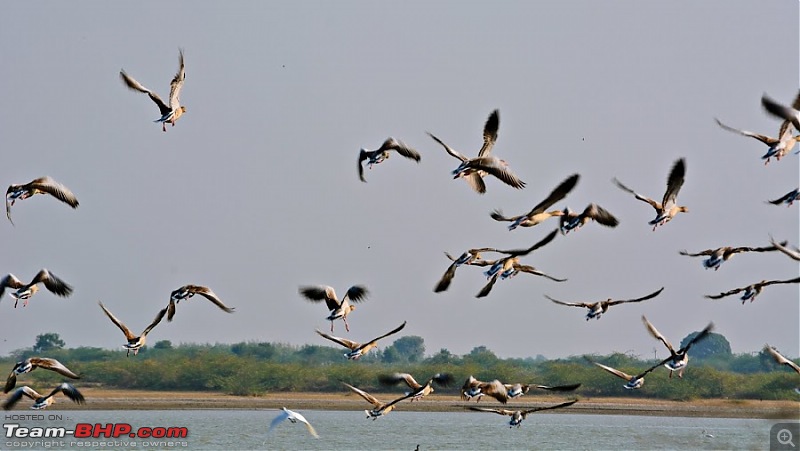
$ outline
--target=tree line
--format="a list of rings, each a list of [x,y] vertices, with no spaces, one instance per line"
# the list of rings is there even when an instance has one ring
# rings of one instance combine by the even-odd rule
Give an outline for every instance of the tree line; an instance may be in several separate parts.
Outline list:
[[[679,400],[707,398],[752,399],[796,399],[795,389],[800,383],[797,373],[777,364],[763,351],[756,354],[732,354],[727,340],[718,333],[692,348],[690,362],[683,379],[668,378],[669,371],[658,369],[646,376],[646,385],[638,390],[626,390],[622,380],[593,365],[583,356],[549,360],[541,356],[525,358],[500,358],[484,346],[475,347],[471,352],[458,356],[444,348],[429,356],[425,354],[424,340],[417,336],[403,336],[381,351],[368,354],[357,361],[346,361],[340,348],[315,345],[295,345],[252,341],[233,344],[184,344],[177,346],[165,339],[145,348],[135,357],[125,358],[122,351],[90,347],[67,348],[57,334],[41,334],[32,348],[18,349],[0,360],[0,364],[10,369],[16,361],[32,356],[45,356],[57,359],[82,376],[79,385],[127,389],[191,391],[212,391],[244,396],[256,396],[272,392],[343,392],[343,381],[371,391],[394,392],[396,388],[382,387],[378,382],[379,375],[397,372],[409,372],[418,379],[425,379],[437,373],[452,373],[458,382],[454,386],[437,389],[437,393],[457,395],[462,381],[471,375],[486,382],[497,378],[505,383],[530,383],[548,385],[582,384],[575,394],[594,397],[617,396]],[[620,353],[606,355],[590,355],[591,360],[635,375],[659,361]],[[24,376],[38,386],[59,383],[62,377],[51,371],[35,371]]]

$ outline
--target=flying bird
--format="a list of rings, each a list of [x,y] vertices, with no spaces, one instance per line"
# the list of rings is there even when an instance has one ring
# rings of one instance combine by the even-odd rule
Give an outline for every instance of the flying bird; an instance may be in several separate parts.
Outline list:
[[[549,410],[567,407],[576,403],[578,399],[555,405],[543,407],[539,407],[523,410],[513,410],[489,408],[485,408],[473,406],[469,406],[469,409],[474,411],[494,413],[501,415],[511,416],[509,423],[509,427],[520,427],[522,421],[526,418],[528,414],[545,410]]]
[[[576,307],[583,307],[588,309],[586,316],[587,321],[593,318],[599,319],[602,315],[607,312],[609,307],[617,304],[639,302],[651,299],[657,296],[663,291],[664,287],[663,287],[658,290],[645,296],[639,298],[624,300],[613,300],[611,297],[604,301],[600,301],[591,303],[581,302],[565,302],[557,300],[547,295],[544,295],[546,298],[557,304]]]
[[[488,270],[484,273],[490,281],[479,291],[479,293],[475,296],[479,298],[487,296],[498,279],[506,279],[514,276],[521,271],[519,261],[519,257],[527,255],[537,249],[547,244],[554,239],[559,229],[554,229],[550,234],[529,248],[525,249],[507,250],[499,250],[498,252],[506,254],[508,256],[494,261]]]
[[[800,373],[800,365],[787,358],[778,352],[775,348],[765,345],[762,351],[766,352],[773,357],[773,358],[778,364],[785,365],[794,370],[795,372]]]
[[[792,131],[792,126],[790,121],[785,121],[781,124],[777,139],[764,135],[727,126],[715,118],[715,120],[719,126],[726,130],[746,136],[754,138],[769,146],[768,150],[761,158],[765,160],[765,166],[769,163],[771,158],[774,157],[779,161],[785,155],[793,149],[800,137],[800,135],[794,137]]]
[[[565,198],[576,185],[579,179],[579,174],[573,174],[558,185],[548,196],[548,197],[535,206],[526,214],[510,217],[505,217],[501,210],[494,210],[490,215],[494,220],[499,221],[512,222],[508,227],[509,231],[513,230],[518,227],[532,227],[552,217],[558,217],[565,213],[561,210],[546,211],[555,203]]]
[[[340,302],[333,287],[325,285],[319,285],[315,286],[300,286],[299,293],[307,299],[313,302],[325,301],[330,314],[326,319],[331,322],[331,333],[334,329],[334,321],[337,319],[342,319],[348,332],[349,328],[346,318],[356,307],[349,302],[360,302],[366,299],[368,295],[368,289],[361,285],[355,285],[350,287]]]
[[[167,321],[172,321],[176,311],[176,304],[182,300],[192,298],[195,294],[199,294],[207,299],[224,311],[228,313],[233,313],[234,309],[226,306],[212,290],[204,286],[190,285],[186,285],[173,291],[172,291],[167,309]]]
[[[604,226],[614,228],[620,223],[611,213],[598,205],[591,203],[581,212],[572,212],[567,206],[560,216],[560,224],[559,229],[563,235],[571,231],[576,230],[584,226],[588,222],[593,220]]]
[[[387,403],[382,402],[373,396],[366,392],[353,386],[343,382],[344,385],[367,401],[368,402],[373,405],[373,409],[363,411],[367,414],[367,419],[372,418],[374,420],[391,412],[397,403],[409,397],[411,395],[405,395],[395,399]]]
[[[23,374],[30,372],[37,368],[47,369],[58,373],[64,376],[75,379],[81,378],[56,359],[39,357],[32,357],[16,363],[8,376],[3,392],[7,393],[16,386],[17,376]]]
[[[72,287],[46,269],[42,268],[36,275],[31,282],[26,285],[12,274],[8,274],[0,280],[0,299],[7,288],[16,289],[16,291],[10,292],[11,297],[15,299],[14,307],[16,308],[19,300],[23,300],[23,307],[27,306],[28,300],[39,291],[38,283],[42,283],[47,290],[61,297],[67,297],[71,295],[73,290]]]
[[[763,280],[757,283],[752,284],[745,287],[738,288],[725,292],[723,292],[717,295],[705,295],[706,298],[713,299],[719,299],[724,297],[742,292],[744,292],[741,297],[743,306],[747,300],[753,301],[761,292],[764,287],[775,284],[800,283],[800,277],[797,278],[784,280],[770,280],[772,281]]]
[[[799,92],[791,107],[778,103],[765,94],[762,97],[762,105],[766,111],[773,115],[786,121],[790,121],[794,126],[796,130],[800,131],[800,104],[800,94]]]
[[[135,357],[141,348],[145,345],[147,335],[163,318],[167,312],[167,308],[160,310],[154,320],[143,331],[139,337],[135,335],[104,306],[102,302],[97,302],[108,317],[123,333],[128,342],[122,346],[127,349],[126,355],[129,356],[131,351],[133,351]]]
[[[496,252],[496,249],[492,248],[476,248],[474,249],[469,249],[463,253],[457,258],[452,257],[449,253],[445,252],[445,254],[452,262],[447,269],[435,287],[434,292],[439,292],[446,291],[455,275],[457,268],[462,265],[471,265],[477,261],[482,261],[482,253],[487,252]]]
[[[626,384],[622,386],[626,389],[640,389],[644,384],[644,376],[661,366],[664,362],[660,362],[637,375],[630,375],[620,370],[595,362],[587,357],[588,361],[608,372],[626,381]]]
[[[510,399],[514,399],[522,396],[528,393],[531,388],[541,389],[549,391],[560,392],[573,391],[581,386],[581,383],[557,386],[551,386],[531,384],[526,384],[516,383],[514,384],[503,384],[507,391],[508,397]]]
[[[268,434],[272,432],[274,428],[285,420],[289,420],[293,424],[300,422],[304,424],[312,436],[316,438],[320,438],[318,434],[311,424],[307,421],[305,417],[299,413],[295,412],[284,407],[281,408],[281,413],[272,420],[269,427]]]
[[[669,376],[671,379],[673,371],[678,371],[678,377],[682,378],[683,373],[688,363],[688,351],[694,344],[706,338],[713,328],[713,323],[709,323],[702,331],[698,333],[681,348],[676,351],[669,341],[650,323],[643,314],[642,319],[647,329],[652,336],[663,343],[670,352],[670,356],[657,365],[663,365],[670,370]]]
[[[428,135],[443,147],[448,154],[462,162],[452,173],[455,178],[465,178],[472,188],[477,192],[481,194],[485,193],[486,188],[483,179],[486,175],[493,175],[510,186],[520,189],[526,185],[509,170],[506,162],[491,155],[491,151],[496,141],[499,124],[499,110],[494,110],[490,115],[485,124],[483,133],[484,143],[475,158],[468,158],[450,147],[428,131]]]
[[[64,382],[52,390],[47,396],[43,396],[28,386],[23,386],[13,391],[2,405],[5,410],[11,410],[17,402],[25,395],[35,401],[31,408],[35,410],[44,409],[55,403],[54,396],[60,392],[76,403],[81,404],[85,403],[84,397],[75,387],[68,383]]]
[[[368,168],[371,169],[373,165],[381,163],[390,157],[391,151],[395,151],[399,154],[407,158],[412,159],[418,162],[422,159],[419,152],[393,137],[389,137],[378,149],[372,151],[362,148],[360,151],[358,161],[358,171],[359,177],[362,182],[366,182],[364,175],[363,161],[367,161]]]
[[[615,178],[613,181],[619,188],[629,193],[634,195],[636,199],[646,202],[656,209],[657,217],[648,223],[653,226],[654,231],[660,225],[664,225],[681,212],[688,212],[688,208],[684,206],[677,206],[677,196],[684,182],[685,173],[686,169],[685,160],[682,158],[676,161],[669,175],[667,182],[667,188],[661,203],[637,193],[623,184]]]
[[[471,374],[463,385],[460,392],[461,399],[467,401],[475,397],[477,403],[484,395],[492,397],[501,403],[506,404],[509,398],[508,388],[500,381],[496,379],[490,382],[485,382],[475,379]]]
[[[779,198],[772,200],[766,201],[774,205],[778,205],[786,203],[789,208],[796,201],[800,199],[800,188],[795,188],[795,189],[787,193]]]
[[[421,384],[416,381],[410,373],[394,373],[392,374],[379,376],[379,380],[382,384],[391,386],[403,382],[412,390],[404,394],[409,397],[411,401],[418,400],[426,396],[434,391],[433,384],[435,382],[440,385],[445,387],[449,385],[454,379],[452,375],[447,373],[438,373],[428,379],[425,384]]]
[[[779,243],[775,241],[771,236],[770,241],[773,246],[775,246],[777,250],[783,253],[793,259],[793,260],[800,261],[800,248],[795,247],[794,249],[789,248],[785,246],[786,241]]]
[[[373,348],[377,347],[377,342],[381,339],[389,336],[398,332],[404,328],[406,324],[405,320],[400,326],[387,333],[382,335],[362,344],[358,342],[342,338],[329,335],[317,330],[316,331],[319,335],[344,347],[350,349],[350,352],[343,355],[350,360],[358,359],[363,355],[370,351]]]
[[[685,250],[678,251],[681,255],[693,257],[702,256],[707,256],[708,258],[703,261],[703,266],[707,269],[713,268],[715,271],[718,270],[722,263],[728,260],[736,254],[746,252],[763,252],[776,251],[779,249],[774,245],[766,247],[733,247],[727,246],[714,249],[708,249],[695,253],[691,253]],[[783,241],[782,245],[786,245],[787,241]]]
[[[178,71],[170,83],[169,104],[167,104],[155,93],[142,85],[137,81],[131,77],[123,70],[120,71],[120,77],[127,87],[132,90],[147,94],[150,98],[158,107],[160,111],[161,117],[154,122],[162,122],[162,131],[166,133],[166,124],[169,123],[174,127],[176,121],[186,112],[186,108],[180,104],[179,96],[185,81],[185,72],[183,51],[179,50],[179,67]]]
[[[79,202],[75,195],[65,186],[57,182],[48,176],[44,176],[36,179],[26,184],[13,184],[8,187],[6,194],[6,209],[7,217],[12,224],[14,224],[11,218],[11,208],[17,200],[24,200],[36,194],[48,194],[72,207],[74,209],[79,206]]]

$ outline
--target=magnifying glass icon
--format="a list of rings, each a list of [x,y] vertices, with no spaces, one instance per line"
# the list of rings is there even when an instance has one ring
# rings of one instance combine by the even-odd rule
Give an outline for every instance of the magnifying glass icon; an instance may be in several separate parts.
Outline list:
[[[792,432],[787,429],[782,429],[777,432],[776,437],[778,442],[782,445],[789,445],[793,448],[795,448],[795,444],[793,442],[793,436]]]

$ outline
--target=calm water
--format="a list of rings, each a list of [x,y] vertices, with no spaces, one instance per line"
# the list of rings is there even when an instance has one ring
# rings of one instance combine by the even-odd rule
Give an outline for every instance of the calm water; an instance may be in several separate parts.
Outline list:
[[[155,449],[324,449],[370,450],[385,449],[412,450],[419,444],[421,450],[432,449],[484,450],[514,449],[769,449],[769,430],[775,421],[768,420],[568,414],[530,414],[519,429],[507,427],[508,417],[481,412],[409,412],[397,411],[375,421],[367,420],[362,411],[301,411],[319,432],[320,440],[314,439],[301,424],[282,423],[268,437],[266,429],[278,412],[269,410],[111,411],[68,411],[46,410],[42,412],[16,410],[13,414],[44,414],[45,420],[22,420],[4,419],[4,434],[11,423],[26,427],[62,426],[72,430],[77,423],[128,423],[134,428],[184,426],[188,428],[188,437],[171,447],[150,443],[169,439],[144,439],[125,437],[116,439],[116,447],[98,446],[97,442],[114,439],[76,439],[69,436],[61,439],[4,438],[0,449],[110,449],[114,448]],[[46,420],[51,415],[63,415],[62,420]],[[70,441],[84,442],[84,447],[70,446]],[[702,433],[704,429],[715,437],[707,437]],[[65,446],[58,446],[62,440]]]

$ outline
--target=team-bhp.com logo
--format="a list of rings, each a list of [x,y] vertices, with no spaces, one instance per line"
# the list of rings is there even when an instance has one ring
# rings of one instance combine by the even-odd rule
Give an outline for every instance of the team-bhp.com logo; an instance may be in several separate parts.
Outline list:
[[[133,428],[129,423],[111,423],[101,424],[79,423],[75,425],[74,429],[68,429],[64,427],[24,427],[17,424],[7,424],[3,424],[6,438],[62,438],[68,436],[76,438],[122,438],[127,437],[132,438],[149,439],[153,438],[157,439],[166,438],[174,439],[187,437],[189,430],[185,427],[143,427]]]

